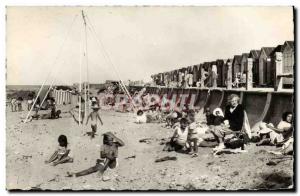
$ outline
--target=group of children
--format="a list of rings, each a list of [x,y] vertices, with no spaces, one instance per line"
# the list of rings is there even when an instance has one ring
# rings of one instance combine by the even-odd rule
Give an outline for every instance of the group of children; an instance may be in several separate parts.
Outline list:
[[[19,112],[23,110],[22,106],[23,98],[21,97],[17,97],[19,98],[12,98],[10,102],[11,110],[13,112],[17,112],[17,111]]]
[[[184,112],[172,111],[167,117],[167,126],[173,128],[174,132],[170,140],[166,145],[164,149],[166,151],[178,151],[187,153],[194,157],[198,156],[198,147],[201,143],[206,146],[214,146],[218,143],[214,142],[208,145],[207,141],[213,141],[213,136],[211,133],[212,129],[220,128],[222,126],[224,116],[222,111],[220,108],[216,108],[211,114],[210,108],[206,108],[206,120],[201,120],[198,116],[200,115],[199,111],[191,110]]]
[[[104,173],[107,168],[111,168],[112,169],[116,167],[118,163],[118,148],[123,146],[125,145],[123,141],[115,136],[112,132],[107,132],[103,134],[103,143],[100,150],[100,159],[96,159],[96,165],[88,169],[78,172],[67,172],[66,177],[77,177],[87,175],[92,173],[99,172],[99,173],[102,178]],[[50,164],[53,166],[55,166],[59,164],[68,163],[73,163],[74,159],[72,153],[71,154],[71,149],[68,144],[69,144],[66,136],[61,134],[58,138],[58,146],[54,153],[51,155],[49,159],[45,161],[46,164]]]

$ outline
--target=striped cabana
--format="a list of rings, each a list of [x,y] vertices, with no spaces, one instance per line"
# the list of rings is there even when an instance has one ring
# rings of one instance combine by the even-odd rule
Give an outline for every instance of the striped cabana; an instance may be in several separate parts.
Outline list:
[[[57,105],[61,105],[65,103],[66,104],[70,104],[71,102],[72,94],[69,90],[65,90],[59,89],[61,90],[53,89],[52,92],[52,97],[54,98]]]

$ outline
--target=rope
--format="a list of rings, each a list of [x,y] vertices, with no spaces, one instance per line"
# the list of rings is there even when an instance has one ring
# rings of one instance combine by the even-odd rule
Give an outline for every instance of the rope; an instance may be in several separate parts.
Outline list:
[[[89,93],[89,72],[88,57],[88,48],[87,33],[86,22],[84,21],[85,37],[85,49],[86,61],[87,71],[86,75],[87,79],[87,88],[85,88],[85,99],[86,97],[85,104],[85,113],[87,113],[87,102],[89,98],[89,94],[87,96],[87,92]],[[83,13],[82,11],[83,17],[85,17]]]
[[[119,74],[110,57],[104,47],[104,45],[101,39],[98,39],[97,34],[93,25],[90,20],[88,16],[86,16],[88,24],[89,29],[92,33],[94,36],[96,40],[98,45],[102,48],[103,52],[103,54],[101,53],[107,61],[111,64],[116,75],[119,79],[120,80],[120,84],[122,85],[125,91],[125,92],[130,99],[133,106],[135,109],[135,106],[132,101],[133,100],[125,85],[122,80]]]
[[[82,60],[83,62],[82,55],[82,36],[83,38],[82,34],[83,34],[81,30],[81,34],[80,39],[81,37],[80,46],[80,59],[79,74],[80,75],[79,80],[79,105],[78,117],[79,117],[78,119],[79,123],[78,123],[80,127],[81,123],[81,91],[82,85],[81,87],[82,83],[81,85],[82,81],[82,72],[81,74],[82,68]]]
[[[52,65],[50,66],[51,68],[55,66],[57,62],[59,56],[61,52],[66,40],[67,40],[67,36],[68,38],[70,31],[71,33],[71,29],[78,15],[79,14],[76,14],[73,19],[68,31],[67,32],[61,45],[59,49],[59,51]],[[34,102],[31,107],[29,112],[28,112],[26,117],[24,121],[24,123],[26,123],[30,114],[32,111],[42,90],[43,88],[43,87],[48,79],[52,72],[52,69],[48,74],[41,87],[38,92],[38,93],[34,101]]]

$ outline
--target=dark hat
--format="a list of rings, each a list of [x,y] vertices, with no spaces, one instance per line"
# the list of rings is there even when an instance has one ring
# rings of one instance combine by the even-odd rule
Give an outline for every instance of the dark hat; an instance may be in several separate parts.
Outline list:
[[[101,134],[104,136],[108,136],[113,138],[117,138],[116,137],[112,132],[108,132]]]

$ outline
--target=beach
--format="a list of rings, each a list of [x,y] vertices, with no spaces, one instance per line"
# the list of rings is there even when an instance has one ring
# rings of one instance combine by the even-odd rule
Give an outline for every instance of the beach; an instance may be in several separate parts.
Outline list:
[[[173,130],[162,127],[163,124],[154,123],[140,124],[134,124],[134,114],[100,110],[100,115],[104,123],[104,126],[98,125],[97,136],[93,139],[83,134],[91,130],[90,125],[78,126],[68,112],[71,105],[57,107],[62,110],[62,118],[54,120],[36,120],[24,124],[20,120],[26,116],[27,111],[13,112],[7,106],[6,120],[6,188],[10,190],[18,189],[29,190],[158,190],[220,190],[267,189],[292,188],[293,174],[293,156],[286,156],[274,155],[267,152],[269,150],[277,150],[274,146],[257,146],[253,143],[246,146],[247,153],[214,155],[211,148],[199,147],[199,156],[193,158],[189,155],[173,152],[166,152],[162,151],[165,142],[172,136]],[[125,146],[119,149],[118,168],[107,170],[105,174],[110,180],[104,181],[96,173],[76,178],[65,177],[67,172],[77,172],[95,165],[96,161],[100,156],[100,147],[102,143],[102,134],[110,130],[125,142]],[[44,163],[58,146],[57,137],[62,134],[66,134],[75,162],[62,164],[53,167]],[[167,156],[174,156],[178,159],[162,162],[155,162],[156,158],[161,158]],[[142,139],[147,139],[146,142],[138,142]],[[273,166],[270,162],[277,162]],[[40,111],[44,113],[48,111]]]

